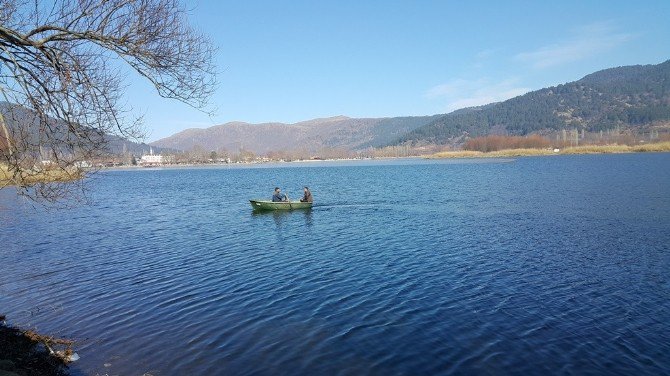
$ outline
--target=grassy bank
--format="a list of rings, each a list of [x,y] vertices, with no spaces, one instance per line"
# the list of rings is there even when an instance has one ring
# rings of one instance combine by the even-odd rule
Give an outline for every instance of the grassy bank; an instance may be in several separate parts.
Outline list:
[[[80,179],[84,177],[83,171],[73,168],[69,170],[65,170],[60,168],[47,168],[39,170],[36,169],[26,170],[15,176],[11,170],[10,172],[6,165],[0,164],[0,188],[8,186],[18,185],[19,186],[30,186],[38,183],[61,182],[66,182]]]
[[[620,153],[649,152],[670,152],[670,142],[662,142],[660,143],[642,144],[633,146],[623,145],[588,145],[572,147],[562,149],[557,152],[547,149],[509,149],[489,152],[469,151],[451,151],[441,152],[425,156],[427,158],[489,158],[512,157],[529,156],[552,155],[597,154]]]

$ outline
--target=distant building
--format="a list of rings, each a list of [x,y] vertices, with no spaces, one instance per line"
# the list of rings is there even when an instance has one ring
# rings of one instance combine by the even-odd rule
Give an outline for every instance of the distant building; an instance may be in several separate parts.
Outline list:
[[[140,159],[139,164],[144,165],[161,165],[173,162],[172,161],[172,157],[170,156],[157,155],[153,154],[153,150],[154,149],[150,148],[150,153],[147,155],[143,155]]]
[[[151,154],[149,155],[143,155],[140,160],[141,165],[142,164],[163,164],[164,162],[164,157],[161,155],[155,155]]]

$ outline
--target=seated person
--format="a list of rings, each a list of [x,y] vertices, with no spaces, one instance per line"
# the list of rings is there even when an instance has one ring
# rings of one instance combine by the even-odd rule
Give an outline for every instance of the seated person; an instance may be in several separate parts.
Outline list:
[[[272,202],[284,202],[288,201],[288,199],[286,195],[282,193],[281,194],[280,188],[276,187],[274,191],[274,193],[272,197]]]
[[[303,198],[300,199],[301,202],[313,202],[313,198],[311,193],[308,187],[305,186],[304,189],[304,194]]]

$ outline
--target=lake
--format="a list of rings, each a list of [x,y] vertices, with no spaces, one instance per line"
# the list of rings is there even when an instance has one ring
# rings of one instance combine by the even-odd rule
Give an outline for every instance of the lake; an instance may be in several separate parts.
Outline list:
[[[61,210],[45,210],[18,199],[12,189],[0,189],[0,313],[6,314],[11,323],[79,341],[76,350],[82,358],[71,366],[72,374],[167,375],[251,375],[578,374],[670,374],[670,153],[536,157],[504,160],[397,160],[275,164],[205,168],[149,169],[98,172],[90,183],[91,205]],[[310,211],[254,214],[248,199],[269,198],[275,185],[297,200],[304,184],[313,191],[316,206]]]

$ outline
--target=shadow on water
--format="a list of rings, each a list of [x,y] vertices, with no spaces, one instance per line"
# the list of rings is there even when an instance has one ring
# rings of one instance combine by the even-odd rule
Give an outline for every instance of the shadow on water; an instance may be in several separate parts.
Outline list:
[[[311,213],[312,209],[298,209],[296,210],[276,210],[256,211],[252,211],[252,216],[256,216],[260,217],[267,216],[272,216],[276,217],[289,216],[294,214],[298,215],[298,213],[307,214]]]
[[[252,218],[272,218],[277,226],[277,227],[281,227],[290,220],[297,218],[303,217],[305,220],[305,226],[311,227],[313,223],[313,219],[312,214],[313,209],[302,209],[298,210],[284,210],[262,211],[252,211]]]

